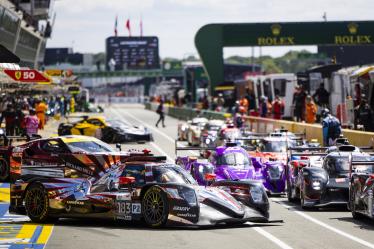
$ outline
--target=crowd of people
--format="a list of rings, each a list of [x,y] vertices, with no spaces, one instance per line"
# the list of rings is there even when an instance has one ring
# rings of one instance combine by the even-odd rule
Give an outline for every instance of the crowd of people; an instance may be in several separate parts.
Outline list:
[[[69,98],[64,96],[58,97],[50,96],[52,97],[39,97],[17,96],[12,96],[9,94],[3,94],[0,98],[0,127],[4,121],[5,127],[5,134],[8,136],[24,136],[26,135],[31,136],[39,133],[37,132],[43,129],[47,121],[49,116],[56,116],[54,115],[65,116],[69,113],[75,112],[75,101],[73,96]]]

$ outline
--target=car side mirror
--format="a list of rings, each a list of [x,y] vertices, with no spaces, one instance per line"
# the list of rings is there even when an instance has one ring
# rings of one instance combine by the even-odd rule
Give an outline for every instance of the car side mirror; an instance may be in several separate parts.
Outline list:
[[[130,192],[131,191],[133,187],[135,182],[135,178],[133,177],[119,177],[118,188],[121,189],[127,188]]]
[[[212,173],[208,173],[204,175],[204,177],[208,185],[212,184],[216,179],[216,174]]]
[[[116,149],[119,149],[117,150],[122,151],[122,148],[120,143],[117,143],[116,145]]]

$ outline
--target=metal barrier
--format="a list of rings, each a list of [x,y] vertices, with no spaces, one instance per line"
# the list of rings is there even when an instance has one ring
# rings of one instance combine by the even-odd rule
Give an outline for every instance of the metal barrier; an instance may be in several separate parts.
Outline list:
[[[295,133],[306,133],[306,139],[318,139],[319,142],[322,143],[322,128],[320,124],[311,124],[296,122],[281,120],[277,120],[265,118],[258,117],[246,116],[246,120],[245,123],[252,129],[257,132],[270,132],[277,128],[283,128]],[[374,132],[367,132],[359,131],[355,130],[343,129],[343,133],[345,137],[349,140],[351,144],[358,146],[364,146],[373,145],[374,141]],[[196,110],[194,109],[175,107],[169,107],[165,106],[165,114],[183,120],[187,120],[192,118],[196,116],[197,114]],[[202,116],[203,116],[209,119],[225,119],[225,113],[209,111],[202,111]],[[146,103],[145,106],[146,109],[155,111],[158,105],[155,103]]]

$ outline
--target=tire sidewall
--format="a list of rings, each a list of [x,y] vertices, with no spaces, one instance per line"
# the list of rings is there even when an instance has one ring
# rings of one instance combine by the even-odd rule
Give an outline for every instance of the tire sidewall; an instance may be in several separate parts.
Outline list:
[[[169,205],[168,200],[166,194],[160,187],[156,186],[153,186],[149,188],[144,195],[142,202],[142,211],[144,219],[144,220],[148,226],[156,228],[159,227],[163,227],[166,223],[168,219],[169,211]],[[151,192],[158,192],[160,195],[164,203],[164,208],[162,218],[158,223],[150,223],[147,219],[145,215],[144,208],[145,208],[144,201],[143,202],[144,198],[145,197]]]
[[[38,183],[34,183],[26,190],[25,197],[25,207],[27,216],[34,222],[41,223],[43,223],[47,221],[49,217],[49,201],[47,192],[42,184]],[[27,204],[27,200],[29,193],[30,195],[31,190],[35,190],[33,189],[38,189],[44,193],[43,207],[44,207],[41,215],[39,216],[34,216],[29,213]]]

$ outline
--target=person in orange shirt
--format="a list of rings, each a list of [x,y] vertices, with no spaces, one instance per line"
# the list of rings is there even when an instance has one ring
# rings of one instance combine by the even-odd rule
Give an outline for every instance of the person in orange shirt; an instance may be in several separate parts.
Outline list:
[[[312,98],[309,94],[306,98],[305,115],[305,119],[306,123],[315,123],[316,121],[316,119],[317,107]]]
[[[46,123],[45,114],[48,108],[46,104],[43,102],[39,100],[37,100],[35,108],[36,114],[39,120],[39,127],[40,129],[44,129],[45,121]]]
[[[239,104],[241,104],[239,105],[245,108],[245,113],[248,113],[249,103],[246,97],[244,95],[240,100]]]

